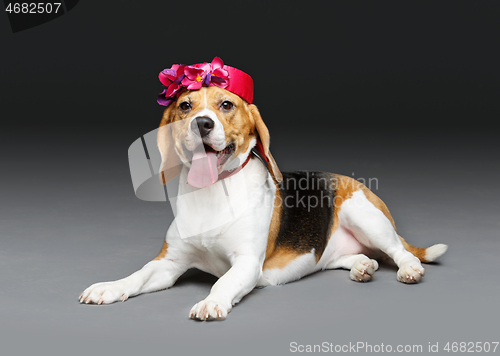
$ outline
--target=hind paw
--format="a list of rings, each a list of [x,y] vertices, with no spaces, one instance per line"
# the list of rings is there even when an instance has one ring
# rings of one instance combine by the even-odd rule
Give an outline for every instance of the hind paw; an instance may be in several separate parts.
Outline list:
[[[353,266],[350,271],[350,278],[355,281],[362,282],[367,282],[371,280],[375,271],[379,268],[377,261],[372,259],[365,259],[356,262]]]

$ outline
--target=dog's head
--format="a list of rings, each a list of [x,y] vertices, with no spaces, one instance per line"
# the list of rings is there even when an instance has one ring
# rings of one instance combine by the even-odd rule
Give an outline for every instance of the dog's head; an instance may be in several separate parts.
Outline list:
[[[282,181],[282,176],[269,150],[270,138],[268,130],[262,119],[257,107],[231,92],[218,86],[204,86],[195,90],[186,90],[176,97],[168,106],[164,112],[158,133],[158,145],[162,159],[160,170],[160,181],[165,184],[180,173],[183,165],[189,168],[188,183],[194,187],[201,188],[211,185],[218,179],[218,175],[225,171],[231,171],[241,166],[247,159],[259,139],[262,143],[263,150],[267,159],[269,171],[276,181]]]

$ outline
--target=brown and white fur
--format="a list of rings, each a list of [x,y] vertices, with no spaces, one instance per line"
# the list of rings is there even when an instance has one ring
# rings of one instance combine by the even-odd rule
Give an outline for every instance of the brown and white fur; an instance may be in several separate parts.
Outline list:
[[[193,306],[189,314],[190,318],[200,320],[224,319],[233,306],[257,286],[284,284],[320,270],[341,268],[350,270],[350,278],[355,281],[368,282],[379,267],[375,258],[386,256],[392,258],[399,268],[397,280],[404,283],[418,283],[425,274],[421,262],[431,262],[445,253],[447,246],[440,244],[424,249],[411,246],[397,234],[393,219],[386,206],[376,195],[359,182],[348,177],[322,172],[280,172],[269,150],[269,133],[255,105],[251,105],[236,95],[217,87],[203,87],[199,90],[185,92],[165,110],[158,134],[158,146],[162,155],[161,180],[164,184],[180,174],[179,192],[186,192],[193,189],[186,182],[193,150],[201,141],[216,151],[222,151],[231,143],[235,145],[231,156],[218,170],[224,171],[244,162],[259,138],[268,159],[267,167],[254,156],[239,173],[200,190],[192,199],[188,193],[181,206],[177,206],[176,218],[168,230],[162,251],[140,270],[121,280],[93,284],[80,295],[80,303],[108,304],[144,293],[170,288],[187,269],[194,267],[219,277],[206,298]],[[218,214],[227,214],[227,197],[222,194],[221,184],[233,191],[245,191],[255,204],[246,204],[231,221],[206,231],[202,228],[207,216],[216,218]],[[200,117],[209,117],[215,125],[205,137],[193,133],[193,121]],[[304,190],[284,183],[294,183],[300,179],[324,181],[323,186]],[[329,196],[334,203],[312,207],[303,205],[311,196]],[[184,227],[192,230],[198,226],[199,234],[186,237],[179,233]],[[293,205],[295,191],[308,198]],[[174,133],[169,123],[180,122]],[[180,163],[172,168],[171,161]],[[244,174],[244,187],[241,179]]]

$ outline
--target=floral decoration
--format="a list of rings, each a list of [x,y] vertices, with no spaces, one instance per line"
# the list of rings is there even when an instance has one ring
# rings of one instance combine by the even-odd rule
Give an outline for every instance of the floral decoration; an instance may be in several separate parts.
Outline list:
[[[171,68],[165,69],[159,74],[159,80],[166,88],[158,96],[157,100],[160,105],[169,106],[177,97],[181,93],[186,90],[195,90],[199,89],[203,86],[215,86],[223,88],[228,87],[230,78],[229,73],[224,67],[224,63],[219,57],[215,57],[211,63],[204,63],[191,66],[181,65],[173,65]]]

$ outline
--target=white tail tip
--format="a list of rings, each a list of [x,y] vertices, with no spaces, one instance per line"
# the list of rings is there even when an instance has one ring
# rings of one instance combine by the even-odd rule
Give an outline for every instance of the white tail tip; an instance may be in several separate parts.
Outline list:
[[[447,251],[448,247],[447,245],[443,244],[436,244],[426,249],[425,259],[430,262],[435,260],[441,256]]]

